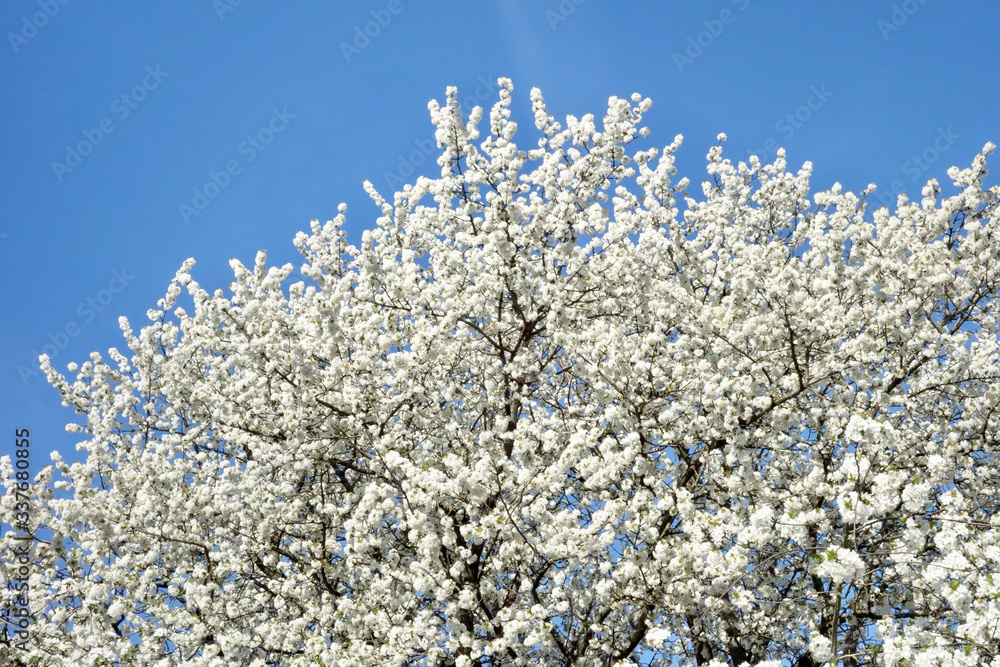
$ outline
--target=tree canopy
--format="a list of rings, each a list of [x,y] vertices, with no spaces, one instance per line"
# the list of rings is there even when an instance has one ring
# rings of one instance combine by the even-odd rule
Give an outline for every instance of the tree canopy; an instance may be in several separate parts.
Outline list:
[[[455,88],[429,107],[439,149],[440,176],[419,178],[388,200],[365,184],[381,215],[356,248],[346,241],[344,204],[335,219],[296,236],[303,280],[289,284],[294,266],[268,267],[264,252],[250,268],[234,260],[231,292],[203,290],[186,262],[139,332],[121,318],[127,352],[112,349],[62,373],[41,359],[50,382],[81,416],[85,460],[69,464],[56,457],[30,485],[33,526],[30,638],[21,660],[38,665],[757,665],[1000,665],[1000,443],[999,189],[985,187],[987,144],[968,168],[947,171],[956,192],[947,197],[932,178],[916,202],[901,194],[895,212],[835,185],[810,195],[810,162],[790,173],[782,151],[771,165],[725,159],[722,134],[707,155],[708,177],[696,188],[673,167],[681,136],[661,149],[643,147],[649,99],[611,97],[602,123],[591,114],[555,121],[537,88],[530,95],[538,140],[527,148],[516,144],[510,81],[503,78],[496,106],[463,114]],[[22,484],[6,458],[2,477],[8,491]],[[15,523],[13,492],[2,501],[3,523]],[[17,546],[9,530],[2,539],[5,559]]]

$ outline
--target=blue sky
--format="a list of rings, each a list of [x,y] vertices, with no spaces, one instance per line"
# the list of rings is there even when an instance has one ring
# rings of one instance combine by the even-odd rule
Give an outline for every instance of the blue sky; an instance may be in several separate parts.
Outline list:
[[[391,186],[435,173],[427,102],[455,84],[462,100],[490,106],[496,98],[495,78],[508,75],[514,82],[514,107],[528,121],[530,87],[541,87],[552,114],[604,113],[608,96],[641,93],[655,101],[646,118],[654,145],[666,145],[678,133],[685,135],[677,166],[696,183],[705,176],[705,154],[719,132],[727,132],[726,153],[739,160],[754,152],[770,160],[777,145],[786,147],[791,170],[812,160],[815,190],[840,182],[857,193],[869,183],[915,195],[929,176],[945,182],[949,165],[966,166],[987,141],[1000,141],[1000,42],[994,37],[1000,6],[988,0],[824,3],[723,0],[654,3],[566,0],[472,2],[401,0],[266,3],[261,0],[146,1],[6,0],[0,8],[0,82],[0,198],[0,261],[7,285],[0,293],[0,392],[1,454],[14,452],[14,428],[31,429],[34,470],[48,462],[48,450],[59,449],[72,461],[78,436],[62,430],[74,417],[37,371],[37,354],[46,350],[57,367],[123,343],[116,319],[125,314],[138,329],[185,258],[196,257],[195,279],[208,290],[229,285],[229,258],[251,263],[258,249],[267,248],[271,264],[300,263],[291,239],[313,219],[331,219],[339,202],[347,202],[350,239],[355,243],[379,214],[360,185],[366,177],[388,196]],[[531,123],[524,121],[520,143],[534,145]]]

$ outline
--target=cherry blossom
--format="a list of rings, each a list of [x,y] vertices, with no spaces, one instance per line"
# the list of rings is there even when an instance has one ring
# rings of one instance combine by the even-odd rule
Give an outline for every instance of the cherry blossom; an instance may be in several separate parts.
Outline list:
[[[529,95],[536,133],[519,146],[512,82],[504,78],[493,109],[462,112],[455,88],[429,107],[439,149],[440,174],[420,178],[389,198],[365,184],[381,214],[356,247],[346,241],[346,211],[296,237],[303,281],[291,282],[294,266],[269,267],[263,251],[251,267],[234,260],[230,291],[203,289],[186,261],[142,328],[121,319],[124,344],[60,372],[42,357],[49,381],[78,416],[80,462],[53,459],[32,484],[34,621],[23,660],[39,665],[754,665],[1000,665],[1000,467],[998,461],[1000,242],[997,237],[999,187],[984,188],[989,143],[966,169],[950,169],[951,188],[929,181],[919,202],[901,195],[894,212],[837,185],[810,195],[811,163],[789,172],[783,150],[771,164],[729,161],[720,134],[701,184],[677,177],[674,160],[683,138],[653,148],[641,123],[650,99],[610,97],[606,114],[554,119],[537,89]],[[14,493],[0,507],[5,527],[14,521]],[[9,491],[18,481],[7,458],[1,478]],[[9,530],[0,543],[6,558],[16,544]]]

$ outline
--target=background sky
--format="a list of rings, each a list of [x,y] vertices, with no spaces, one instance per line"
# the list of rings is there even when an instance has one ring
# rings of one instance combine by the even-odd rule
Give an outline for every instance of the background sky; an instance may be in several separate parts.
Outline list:
[[[379,213],[361,189],[365,177],[387,196],[420,174],[438,174],[427,103],[455,84],[465,107],[494,104],[499,75],[513,79],[515,119],[522,118],[519,144],[535,146],[528,91],[541,87],[551,114],[604,114],[609,96],[638,92],[655,102],[644,120],[659,147],[684,134],[677,167],[696,184],[705,177],[705,155],[719,132],[727,132],[726,155],[736,161],[754,153],[771,162],[776,146],[786,147],[790,171],[812,160],[814,191],[839,183],[856,192],[875,181],[883,198],[894,189],[916,195],[930,176],[948,186],[947,167],[966,166],[987,141],[1000,142],[1000,4],[990,0],[923,0],[850,2],[550,0],[481,2],[396,0],[338,2],[241,0],[145,1],[4,0],[0,10],[0,260],[4,283],[0,300],[0,454],[14,453],[14,429],[29,428],[34,470],[49,462],[48,452],[57,448],[71,462],[79,436],[63,430],[75,417],[37,370],[37,356],[46,351],[57,368],[124,344],[117,323],[124,314],[138,331],[186,257],[196,258],[195,279],[208,291],[229,286],[231,257],[251,265],[258,249],[268,249],[271,264],[301,263],[291,239],[313,219],[329,220],[346,201],[350,242],[358,244]]]

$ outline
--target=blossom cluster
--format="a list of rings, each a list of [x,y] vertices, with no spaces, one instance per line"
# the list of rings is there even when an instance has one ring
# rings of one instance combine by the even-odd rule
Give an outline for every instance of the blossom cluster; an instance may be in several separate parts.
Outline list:
[[[389,199],[366,185],[381,215],[356,248],[346,240],[346,211],[296,237],[304,280],[289,284],[294,266],[269,267],[263,252],[250,267],[235,261],[229,293],[201,288],[186,262],[140,331],[121,319],[127,352],[112,349],[62,373],[42,359],[49,381],[80,416],[82,462],[55,460],[35,480],[32,513],[41,523],[35,534],[30,663],[42,665],[757,665],[999,665],[1000,463],[997,456],[1000,395],[998,188],[985,188],[987,145],[967,169],[952,168],[953,196],[930,180],[918,202],[901,195],[894,212],[836,186],[810,195],[811,164],[788,172],[783,150],[772,163],[729,161],[720,144],[708,150],[708,176],[698,187],[675,174],[680,135],[663,148],[641,148],[649,99],[611,97],[605,117],[553,117],[536,89],[529,96],[539,140],[528,149],[515,143],[511,81],[501,78],[498,103],[463,114],[455,88],[431,105],[441,174],[419,178]]]

